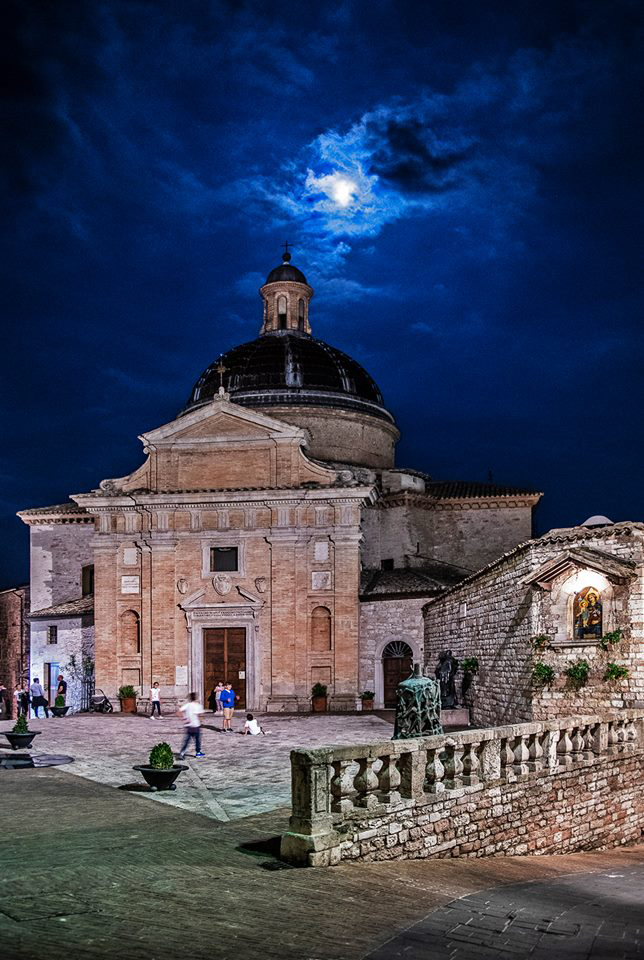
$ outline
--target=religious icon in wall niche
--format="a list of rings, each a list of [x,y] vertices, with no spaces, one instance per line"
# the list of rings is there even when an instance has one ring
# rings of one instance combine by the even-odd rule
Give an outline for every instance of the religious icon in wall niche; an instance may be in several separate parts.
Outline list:
[[[575,639],[582,640],[586,639],[594,641],[599,639],[602,635],[602,605],[600,592],[595,587],[585,587],[575,595],[573,607],[574,631]]]

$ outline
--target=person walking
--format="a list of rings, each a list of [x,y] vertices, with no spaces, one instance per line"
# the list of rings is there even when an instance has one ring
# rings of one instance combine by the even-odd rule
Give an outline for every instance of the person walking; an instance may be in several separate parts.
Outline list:
[[[160,720],[162,719],[160,705],[160,692],[159,683],[155,681],[150,690],[150,710],[151,708],[150,718],[154,720],[155,712],[156,711]]]
[[[201,729],[200,715],[204,713],[204,706],[197,701],[197,695],[194,691],[189,694],[189,700],[181,707],[177,713],[178,716],[183,716],[185,724],[185,737],[179,755],[179,759],[184,759],[186,750],[192,738],[195,744],[195,757],[198,758],[206,756],[201,750]]]
[[[44,695],[44,691],[39,681],[39,677],[35,677],[30,689],[33,710],[36,718],[38,718],[38,710],[42,705],[46,717],[49,718],[48,702]]]
[[[66,702],[67,683],[64,679],[62,674],[58,676],[57,683],[56,699],[62,695],[64,701]],[[63,702],[63,707],[65,704]]]
[[[232,721],[234,713],[234,707],[236,696],[231,684],[227,682],[220,696],[220,700],[223,710],[223,731],[232,733]]]

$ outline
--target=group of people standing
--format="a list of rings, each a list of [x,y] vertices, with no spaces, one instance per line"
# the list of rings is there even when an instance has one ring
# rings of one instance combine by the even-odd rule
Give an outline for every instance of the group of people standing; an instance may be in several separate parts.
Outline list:
[[[30,705],[37,719],[39,716],[39,709],[43,709],[45,717],[49,718],[49,701],[45,695],[45,691],[38,677],[34,677],[33,681],[29,687],[24,684],[17,684],[13,694],[17,717],[23,716],[28,717]],[[65,706],[67,691],[67,683],[62,674],[57,677],[56,702],[57,706]],[[9,694],[5,687],[0,683],[0,700],[4,701],[4,712],[9,716]]]

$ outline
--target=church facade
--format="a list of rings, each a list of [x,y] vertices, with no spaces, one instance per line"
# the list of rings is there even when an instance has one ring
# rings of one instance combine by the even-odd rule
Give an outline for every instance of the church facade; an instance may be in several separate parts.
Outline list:
[[[193,689],[203,698],[218,680],[231,680],[243,706],[269,711],[310,710],[311,686],[318,681],[328,687],[330,710],[354,710],[364,689],[376,690],[378,706],[387,703],[412,659],[423,660],[423,604],[531,536],[532,511],[541,494],[490,484],[440,483],[423,473],[394,466],[398,427],[375,382],[355,360],[311,334],[310,309],[313,290],[286,253],[260,290],[263,312],[259,338],[232,349],[204,371],[177,419],[142,435],[144,461],[130,476],[106,480],[95,490],[70,496],[70,503],[20,512],[31,533],[31,674],[46,680],[69,663],[95,662],[95,684],[114,698],[120,685],[133,684],[145,701],[151,682],[159,681],[165,701],[176,702]],[[80,706],[80,678],[71,676],[72,706]]]

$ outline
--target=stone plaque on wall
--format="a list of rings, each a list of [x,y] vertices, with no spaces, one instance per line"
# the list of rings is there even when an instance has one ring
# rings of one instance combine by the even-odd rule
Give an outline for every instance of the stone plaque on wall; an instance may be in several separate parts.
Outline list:
[[[331,571],[316,571],[311,573],[311,585],[313,590],[326,590],[331,589]]]
[[[176,665],[175,672],[175,683],[178,685],[187,685],[188,676],[188,670],[187,665]]]
[[[317,541],[315,544],[315,551],[314,556],[316,561],[324,561],[328,560],[329,554],[329,545],[328,541]]]
[[[133,566],[138,564],[138,550],[136,547],[132,548],[125,547],[123,551],[123,564],[129,566]]]
[[[121,594],[138,594],[140,591],[140,577],[133,575],[125,575],[121,577]]]

